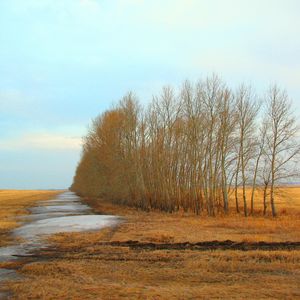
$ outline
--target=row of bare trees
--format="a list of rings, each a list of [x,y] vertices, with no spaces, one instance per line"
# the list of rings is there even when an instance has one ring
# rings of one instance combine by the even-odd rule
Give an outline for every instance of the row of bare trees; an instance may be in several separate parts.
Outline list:
[[[242,209],[245,216],[254,213],[257,189],[263,189],[264,214],[271,208],[272,215],[276,216],[275,196],[276,187],[298,176],[296,163],[300,149],[297,137],[298,130],[296,122],[291,113],[291,104],[285,91],[280,90],[277,86],[272,86],[263,99],[259,99],[249,86],[242,85],[234,92],[215,75],[195,84],[186,81],[177,93],[172,87],[164,87],[159,95],[154,97],[148,108],[143,108],[132,93],[128,93],[117,106],[105,112],[95,119],[84,141],[82,157],[75,174],[72,190],[82,195],[104,197],[115,202],[137,207],[145,210],[154,209],[170,212],[177,211],[181,209],[199,214],[205,212],[211,216],[221,212],[228,213],[230,207],[234,207],[238,213]]]

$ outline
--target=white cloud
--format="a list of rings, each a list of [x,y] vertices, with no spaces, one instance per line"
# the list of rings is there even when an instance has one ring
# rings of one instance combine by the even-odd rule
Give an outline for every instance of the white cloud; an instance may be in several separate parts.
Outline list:
[[[82,143],[82,138],[78,137],[66,136],[61,134],[43,133],[32,133],[28,134],[24,134],[18,138],[8,138],[0,140],[0,150],[21,150],[30,149],[51,150],[80,150]]]

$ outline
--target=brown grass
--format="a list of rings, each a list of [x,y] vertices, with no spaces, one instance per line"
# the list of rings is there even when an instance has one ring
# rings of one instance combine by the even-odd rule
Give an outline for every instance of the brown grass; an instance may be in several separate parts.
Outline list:
[[[183,242],[187,241],[192,242],[218,240],[251,241],[265,241],[270,242],[293,241],[300,241],[300,187],[289,187],[281,191],[282,195],[278,196],[277,203],[278,209],[280,213],[277,218],[273,218],[269,215],[264,217],[261,212],[261,195],[259,191],[255,205],[255,215],[246,218],[242,214],[236,214],[233,207],[228,215],[219,214],[217,217],[197,216],[180,212],[173,214],[169,214],[158,212],[152,212],[150,213],[122,206],[112,204],[108,202],[95,199],[85,199],[86,202],[94,208],[97,213],[108,213],[116,215],[125,216],[126,220],[125,224],[114,234],[113,240],[136,240],[144,242]]]
[[[33,206],[36,201],[44,200],[48,200],[54,197],[62,191],[55,191],[29,190],[0,190],[0,247],[11,242],[11,238],[8,236],[8,232],[14,228],[18,227],[20,224],[15,217],[28,214],[27,208]]]
[[[78,249],[78,244],[73,253],[70,248],[64,257],[44,262],[38,262],[26,265],[20,270],[27,278],[23,281],[10,284],[10,288],[14,291],[15,299],[209,299],[213,298],[232,299],[295,299],[300,296],[299,286],[300,276],[299,270],[300,258],[300,251],[252,251],[248,252],[236,251],[208,251],[204,252],[190,251],[144,251],[130,250],[126,248],[95,246],[91,245]]]
[[[115,214],[125,217],[125,221],[119,227],[88,233],[72,233],[58,234],[50,238],[52,245],[48,250],[39,251],[37,261],[20,266],[19,272],[25,276],[23,281],[9,283],[8,287],[13,291],[13,299],[293,299],[300,298],[300,250],[286,251],[225,251],[155,250],[131,249],[127,247],[115,247],[100,244],[104,241],[119,241],[136,240],[142,242],[197,242],[206,240],[265,241],[299,241],[299,216],[300,188],[288,188],[287,193],[292,197],[285,205],[283,197],[279,201],[279,209],[285,209],[285,213],[274,219],[260,217],[258,210],[256,216],[247,218],[234,214],[212,218],[202,217],[180,213],[176,214],[166,214],[158,212],[144,212],[126,207],[117,206],[106,202],[93,199],[86,199],[96,212]]]

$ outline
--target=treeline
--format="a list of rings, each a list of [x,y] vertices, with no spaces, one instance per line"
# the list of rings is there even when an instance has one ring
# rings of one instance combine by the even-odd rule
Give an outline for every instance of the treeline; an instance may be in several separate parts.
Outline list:
[[[265,215],[270,207],[273,216],[276,216],[275,195],[277,185],[299,175],[295,165],[300,149],[297,138],[298,128],[292,113],[291,103],[286,92],[273,85],[263,98],[258,98],[250,86],[242,85],[234,92],[216,75],[194,84],[185,81],[178,92],[171,87],[164,87],[159,95],[154,97],[151,103],[145,108],[140,105],[134,94],[128,93],[115,107],[103,113],[94,120],[84,141],[82,157],[75,174],[72,190],[81,195],[103,197],[114,202],[137,207],[145,210],[154,209],[170,212],[181,210],[192,211],[197,214],[206,213],[211,216],[221,212],[227,213],[230,205],[238,212],[242,211],[245,216],[254,213],[256,189],[263,189],[262,199]]]

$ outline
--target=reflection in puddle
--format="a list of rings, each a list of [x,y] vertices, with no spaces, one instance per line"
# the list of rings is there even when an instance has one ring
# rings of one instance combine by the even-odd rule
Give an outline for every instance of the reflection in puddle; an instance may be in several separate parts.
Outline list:
[[[113,216],[91,215],[80,215],[78,216],[72,216],[53,218],[36,221],[22,227],[14,231],[14,234],[23,238],[28,239],[35,239],[38,235],[52,234],[60,232],[75,232],[93,230],[109,226],[115,224],[117,218]]]
[[[0,282],[4,280],[6,280],[15,279],[16,277],[15,271],[13,270],[4,269],[0,269]]]

